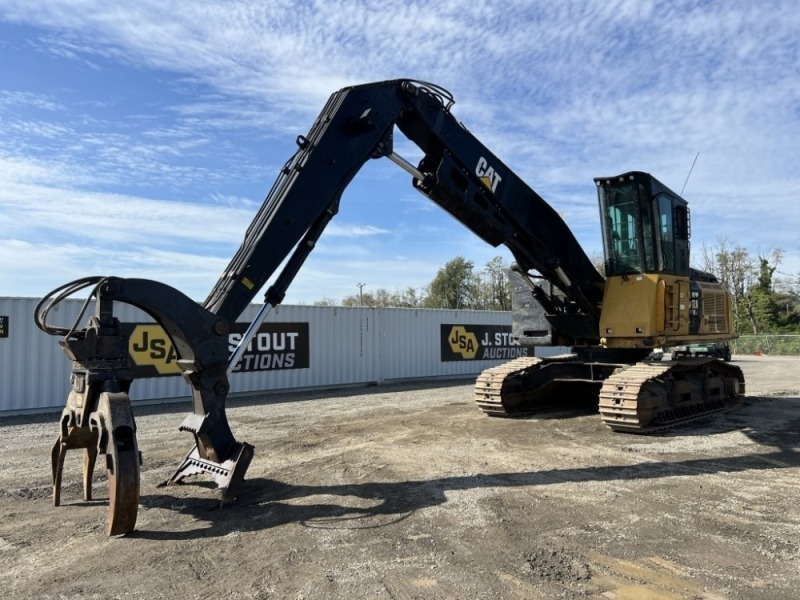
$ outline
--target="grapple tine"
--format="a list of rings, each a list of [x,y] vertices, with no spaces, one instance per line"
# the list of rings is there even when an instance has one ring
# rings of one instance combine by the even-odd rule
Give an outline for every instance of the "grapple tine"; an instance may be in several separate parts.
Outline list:
[[[92,478],[98,452],[96,443],[91,446],[84,449],[83,469],[83,478],[84,500],[88,501],[92,501]]]
[[[54,445],[51,451],[52,475],[53,506],[60,506],[60,497],[64,460],[66,452],[65,444],[62,443],[60,435]]]
[[[67,415],[62,418],[62,431],[53,446],[51,452],[53,499],[54,506],[60,506],[63,468],[67,451],[73,449],[84,449],[83,475],[84,495],[84,500],[91,500],[92,475],[97,455],[98,436],[96,431],[91,430],[87,427],[81,427],[70,424],[70,420]],[[64,412],[68,413],[69,409]]]

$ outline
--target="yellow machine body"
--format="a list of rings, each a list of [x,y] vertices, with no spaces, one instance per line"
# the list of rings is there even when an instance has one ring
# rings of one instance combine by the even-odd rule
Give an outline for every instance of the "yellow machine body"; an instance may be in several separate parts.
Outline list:
[[[661,274],[634,274],[607,278],[600,320],[600,332],[603,345],[610,348],[646,348],[732,339],[731,303],[729,294],[720,283],[691,281],[686,278]]]

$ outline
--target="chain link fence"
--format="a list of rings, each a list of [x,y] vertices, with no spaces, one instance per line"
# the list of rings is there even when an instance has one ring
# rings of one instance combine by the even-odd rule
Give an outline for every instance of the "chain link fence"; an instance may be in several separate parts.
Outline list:
[[[769,335],[743,335],[730,343],[731,349],[733,354],[754,354],[775,355],[800,356],[800,335],[795,334],[779,335],[767,334]]]

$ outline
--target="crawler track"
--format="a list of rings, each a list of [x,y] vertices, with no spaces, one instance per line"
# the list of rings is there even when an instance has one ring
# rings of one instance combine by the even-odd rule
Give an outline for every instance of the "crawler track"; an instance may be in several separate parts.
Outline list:
[[[536,357],[522,357],[486,370],[477,378],[475,386],[475,399],[479,409],[490,416],[512,417],[554,410],[584,408],[596,402],[594,398],[600,382],[586,377],[584,364],[573,354],[542,358]],[[570,386],[569,392],[565,391],[564,386]],[[588,396],[585,390],[589,387]]]
[[[512,417],[549,411],[586,407],[587,391],[594,406],[598,406],[603,422],[614,431],[636,433],[651,433],[707,417],[713,414],[726,411],[740,404],[745,385],[741,369],[712,358],[698,358],[667,362],[641,362],[626,364],[581,360],[574,354],[546,358],[523,357],[486,370],[476,379],[475,400],[481,411],[490,416]]]
[[[539,357],[522,357],[498,366],[487,369],[480,374],[476,381],[475,388],[475,400],[480,410],[491,416],[510,416],[514,409],[520,402],[519,393],[503,395],[503,387],[508,378],[530,368],[534,368],[543,361]]]
[[[623,369],[606,379],[601,388],[599,398],[599,407],[602,421],[614,431],[637,433],[651,433],[703,418],[716,413],[727,411],[741,403],[741,397],[744,392],[744,379],[741,369],[718,360],[703,358],[660,363],[640,362]]]

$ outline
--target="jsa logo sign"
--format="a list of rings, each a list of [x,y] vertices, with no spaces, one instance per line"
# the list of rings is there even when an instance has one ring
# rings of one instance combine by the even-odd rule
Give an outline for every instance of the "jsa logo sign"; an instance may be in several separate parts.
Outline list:
[[[171,375],[180,373],[177,363],[178,356],[170,340],[161,326],[154,324],[139,324],[133,330],[129,339],[129,353],[135,364],[139,366],[152,366],[159,375]]]
[[[308,323],[266,323],[261,326],[258,332],[248,345],[242,357],[233,370],[246,372],[285,369],[308,368],[310,362],[309,327]],[[170,339],[161,326],[154,324],[124,324],[130,327],[128,350],[132,361],[136,368],[136,377],[146,377],[176,375],[181,373],[177,363],[179,357]],[[233,353],[247,327],[247,323],[234,323],[228,338],[228,350]]]
[[[494,193],[497,189],[498,185],[502,179],[500,175],[488,162],[484,157],[480,157],[475,172],[484,184],[489,189]]]
[[[528,348],[515,345],[511,335],[511,327],[499,325],[467,325],[441,324],[441,358],[443,362],[448,361],[510,359],[528,355]]]
[[[466,330],[463,326],[453,326],[448,337],[448,342],[453,353],[459,354],[465,359],[474,359],[478,349],[478,341],[475,334]]]

